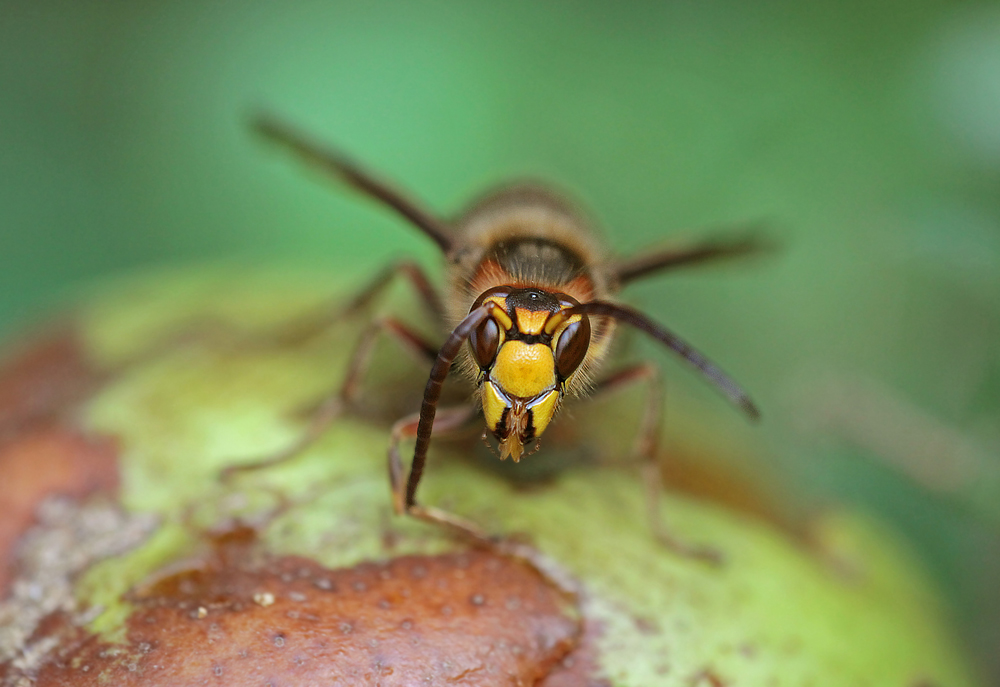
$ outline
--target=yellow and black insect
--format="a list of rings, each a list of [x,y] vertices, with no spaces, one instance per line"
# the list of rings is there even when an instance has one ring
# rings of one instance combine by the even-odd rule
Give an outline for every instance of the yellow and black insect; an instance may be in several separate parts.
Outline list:
[[[420,412],[395,424],[389,454],[391,485],[395,510],[486,538],[476,525],[449,513],[418,504],[416,496],[433,432],[453,429],[481,412],[488,432],[498,441],[498,458],[520,461],[527,445],[537,442],[556,416],[564,399],[644,381],[650,390],[638,448],[647,468],[654,525],[661,540],[675,548],[681,546],[659,523],[657,497],[660,487],[656,455],[661,399],[658,368],[648,362],[600,376],[618,322],[644,331],[688,362],[751,418],[757,418],[757,408],[735,382],[688,344],[641,313],[614,300],[623,286],[661,270],[750,253],[760,247],[754,240],[710,241],[676,250],[651,251],[626,260],[615,260],[570,204],[545,188],[525,185],[507,187],[486,196],[453,221],[442,220],[361,169],[339,153],[321,147],[271,118],[256,121],[257,132],[297,153],[300,157],[396,212],[435,243],[445,258],[448,284],[440,297],[417,264],[408,262],[392,266],[354,301],[354,309],[366,304],[398,274],[408,279],[440,322],[447,339],[439,347],[394,318],[380,319],[366,331],[340,391],[318,411],[303,441],[265,463],[270,464],[299,451],[353,400],[376,336],[385,332],[432,362]],[[458,357],[460,367],[477,388],[474,399],[464,406],[439,410],[438,405],[445,380]],[[406,438],[416,438],[413,459],[406,479],[398,445]]]

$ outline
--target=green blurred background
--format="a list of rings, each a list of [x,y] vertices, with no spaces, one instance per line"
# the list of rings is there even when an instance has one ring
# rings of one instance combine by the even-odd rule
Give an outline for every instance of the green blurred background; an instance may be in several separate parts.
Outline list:
[[[320,138],[338,143],[445,214],[486,187],[512,175],[551,179],[582,200],[619,250],[629,251],[677,231],[764,219],[785,247],[777,257],[746,266],[685,273],[636,285],[629,297],[719,360],[752,391],[766,414],[760,429],[750,429],[687,374],[668,368],[682,399],[704,404],[722,431],[765,448],[772,466],[809,501],[849,503],[876,513],[909,537],[949,596],[950,611],[994,681],[1000,673],[1000,154],[1000,5],[911,0],[884,2],[458,2],[50,2],[1,0],[0,5],[0,331],[6,332],[102,276],[157,265],[235,257],[253,263],[284,259],[364,272],[406,253],[434,265],[434,248],[390,214],[334,190],[253,140],[245,126],[248,113],[265,106]],[[925,460],[927,486],[918,486],[884,465],[901,457]]]

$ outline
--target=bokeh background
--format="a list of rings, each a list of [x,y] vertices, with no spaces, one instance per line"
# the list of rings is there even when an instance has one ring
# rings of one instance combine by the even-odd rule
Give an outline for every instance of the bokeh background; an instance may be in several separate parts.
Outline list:
[[[622,253],[680,232],[762,220],[783,247],[777,255],[750,265],[680,273],[635,286],[629,297],[719,360],[752,391],[766,414],[761,428],[750,429],[690,376],[666,361],[674,389],[670,402],[702,404],[720,430],[752,445],[802,500],[849,504],[876,514],[909,539],[948,599],[948,610],[991,680],[1000,682],[1000,167],[1000,4],[914,0],[811,2],[396,2],[105,2],[0,0],[0,332],[9,332],[98,278],[157,265],[236,258],[252,265],[279,259],[362,273],[405,253],[433,266],[434,248],[390,214],[335,190],[251,138],[245,122],[255,108],[266,108],[351,152],[447,214],[484,188],[513,175],[551,179],[580,199]],[[889,466],[903,462],[911,477]]]

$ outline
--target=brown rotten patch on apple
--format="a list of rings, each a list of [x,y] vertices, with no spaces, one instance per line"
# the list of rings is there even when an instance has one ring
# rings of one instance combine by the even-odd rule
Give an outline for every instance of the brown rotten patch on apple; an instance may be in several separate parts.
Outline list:
[[[98,387],[105,375],[89,364],[78,337],[71,326],[65,325],[47,330],[14,346],[0,365],[0,474],[4,479],[0,491],[0,600],[9,595],[11,582],[19,567],[16,548],[18,541],[33,524],[43,501],[58,496],[79,500],[100,493],[110,496],[116,492],[119,484],[117,447],[111,438],[86,435],[72,427],[71,410]]]
[[[107,376],[105,372],[97,369],[88,358],[76,330],[71,324],[65,323],[44,330],[31,337],[27,337],[0,352],[0,443],[23,436],[26,431],[53,424],[66,419],[67,412],[89,396]]]
[[[133,593],[134,612],[127,618],[127,643],[111,645],[92,637],[56,652],[35,677],[37,685],[140,685],[248,684],[399,685],[460,683],[464,685],[536,685],[558,668],[577,643],[581,623],[562,595],[534,569],[513,559],[479,551],[433,556],[404,556],[382,563],[367,563],[348,568],[327,569],[304,557],[287,557],[259,560],[252,553],[253,530],[239,527],[221,538],[214,554],[202,563],[163,576]]]
[[[593,643],[580,641],[583,625],[571,601],[534,568],[515,559],[478,550],[435,556],[403,556],[384,562],[330,570],[304,557],[271,557],[258,548],[255,529],[241,525],[210,536],[210,553],[198,559],[177,564],[132,591],[127,598],[133,609],[124,624],[124,642],[109,642],[83,629],[96,609],[76,608],[70,586],[74,577],[95,560],[130,549],[145,538],[155,524],[151,519],[128,515],[100,498],[80,504],[61,497],[43,502],[38,521],[19,545],[22,574],[0,612],[5,622],[0,637],[0,683],[7,685],[188,685],[211,680],[220,684],[383,684],[438,684],[457,680],[468,685],[598,685]]]
[[[31,431],[21,438],[0,446],[0,472],[3,476],[4,485],[0,492],[0,567],[0,599],[7,595],[12,578],[18,573],[17,546],[19,539],[36,522],[39,509],[46,499],[57,496],[78,501],[99,492],[111,496],[118,488],[117,452],[113,441],[107,438],[86,436],[79,432],[64,427],[50,427]]]

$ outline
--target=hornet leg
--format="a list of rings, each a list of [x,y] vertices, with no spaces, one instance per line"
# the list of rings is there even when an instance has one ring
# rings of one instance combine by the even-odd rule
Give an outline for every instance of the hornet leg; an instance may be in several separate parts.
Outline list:
[[[658,451],[663,415],[663,388],[661,372],[656,365],[646,362],[626,367],[598,383],[595,396],[618,391],[633,384],[642,383],[647,384],[647,399],[633,452],[639,460],[644,484],[648,519],[653,533],[657,540],[667,548],[683,556],[699,559],[714,564],[721,564],[721,554],[712,548],[687,543],[678,538],[664,521],[661,508],[661,495],[664,487]]]
[[[233,465],[224,469],[221,476],[224,481],[236,474],[259,470],[275,466],[294,458],[318,440],[333,423],[351,406],[358,395],[363,377],[370,367],[372,354],[381,335],[387,335],[421,359],[431,361],[436,357],[437,348],[395,318],[382,318],[372,322],[364,331],[349,362],[345,379],[338,390],[320,402],[311,413],[306,428],[298,440],[287,447],[273,454],[251,462]]]

